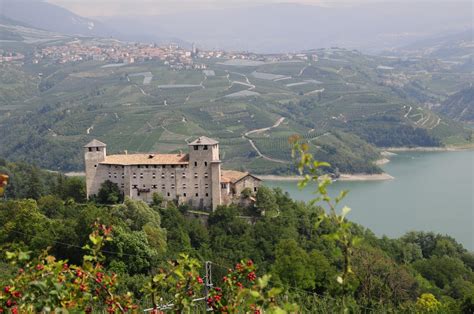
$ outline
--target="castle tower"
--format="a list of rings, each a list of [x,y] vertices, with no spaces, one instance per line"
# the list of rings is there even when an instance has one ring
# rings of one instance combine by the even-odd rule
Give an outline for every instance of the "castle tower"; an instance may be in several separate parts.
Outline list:
[[[195,194],[195,199],[198,203],[193,205],[196,207],[211,207],[214,211],[221,202],[221,196],[220,185],[221,169],[219,151],[219,146],[217,141],[204,136],[202,136],[189,144],[189,171],[193,173],[194,183],[197,188]]]
[[[99,190],[99,185],[101,181],[96,179],[97,170],[100,162],[104,161],[106,156],[106,144],[95,139],[91,141],[91,142],[84,146],[84,158],[85,162],[86,182],[86,194],[87,198],[95,192]]]

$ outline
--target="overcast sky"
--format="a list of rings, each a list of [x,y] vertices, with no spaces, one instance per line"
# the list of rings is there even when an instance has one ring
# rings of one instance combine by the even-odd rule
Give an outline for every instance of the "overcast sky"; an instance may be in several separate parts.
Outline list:
[[[365,4],[375,2],[399,2],[403,1],[408,3],[416,1],[424,1],[433,2],[433,0],[47,0],[47,1],[64,7],[80,15],[89,17],[100,16],[131,15],[151,15],[168,14],[199,9],[213,9],[252,6],[260,4],[279,3],[295,3],[326,6],[345,6]],[[442,2],[451,0],[434,0]]]

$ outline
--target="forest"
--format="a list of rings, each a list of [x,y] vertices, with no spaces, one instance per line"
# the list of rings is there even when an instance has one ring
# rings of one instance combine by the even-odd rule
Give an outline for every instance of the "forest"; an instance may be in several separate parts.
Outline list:
[[[412,231],[397,239],[378,237],[368,229],[344,219],[349,209],[336,210],[339,198],[328,200],[324,190],[329,183],[323,180],[316,184],[321,199],[313,203],[296,202],[281,190],[261,187],[255,195],[256,201],[253,207],[221,206],[214,212],[200,215],[186,206],[164,201],[157,193],[151,204],[118,197],[113,186],[104,186],[96,199],[86,201],[82,179],[42,170],[32,165],[0,160],[0,172],[10,175],[5,200],[0,201],[0,312],[12,313],[32,311],[63,310],[82,312],[122,312],[152,309],[153,313],[178,312],[204,312],[206,308],[217,313],[268,313],[385,312],[422,313],[427,312],[472,313],[474,309],[474,255],[449,236],[426,232]],[[316,168],[326,165],[312,160],[309,154],[304,153],[298,165],[300,169],[307,167],[305,181],[299,184],[310,188]]]

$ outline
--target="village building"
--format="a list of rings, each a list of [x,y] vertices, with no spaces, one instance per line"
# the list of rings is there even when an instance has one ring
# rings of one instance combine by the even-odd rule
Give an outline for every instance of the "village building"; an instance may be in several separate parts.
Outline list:
[[[222,170],[218,142],[203,135],[187,145],[190,151],[186,154],[182,153],[174,154],[143,153],[139,154],[125,154],[106,155],[106,144],[95,139],[84,146],[84,150],[86,181],[86,192],[88,198],[98,193],[103,183],[108,180],[117,184],[123,195],[135,199],[151,202],[154,193],[160,193],[167,201],[175,201],[179,204],[188,204],[197,209],[210,209],[215,210],[218,205],[226,205],[234,203],[246,204],[253,199],[248,195],[256,192],[261,183],[260,179],[249,173],[231,170]]]

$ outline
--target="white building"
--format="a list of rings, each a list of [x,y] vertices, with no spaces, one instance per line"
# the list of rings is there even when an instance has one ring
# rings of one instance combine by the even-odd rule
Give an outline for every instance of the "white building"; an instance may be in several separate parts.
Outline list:
[[[103,182],[108,180],[117,184],[123,195],[135,199],[151,202],[153,193],[159,193],[167,200],[174,200],[181,204],[188,203],[194,208],[215,210],[218,205],[243,202],[241,194],[244,189],[250,189],[254,194],[261,183],[260,179],[248,173],[222,170],[219,152],[219,143],[213,139],[203,136],[188,144],[189,148],[189,154],[157,154],[153,153],[106,155],[106,144],[94,139],[84,147],[85,155],[86,189],[87,197],[97,194]]]

